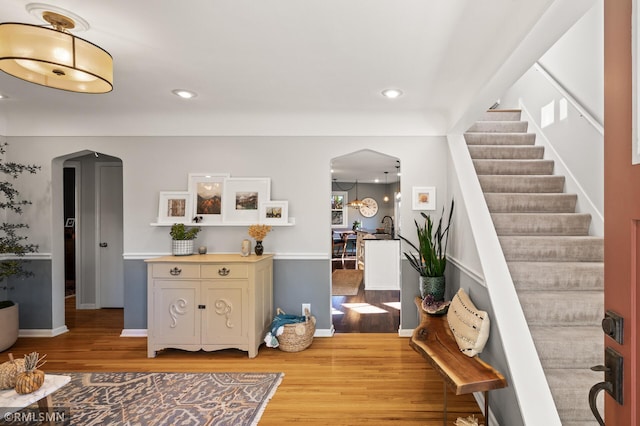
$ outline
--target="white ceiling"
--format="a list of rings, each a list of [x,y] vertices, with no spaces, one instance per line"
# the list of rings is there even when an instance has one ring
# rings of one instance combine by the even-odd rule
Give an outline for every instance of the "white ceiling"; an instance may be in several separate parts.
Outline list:
[[[114,91],[103,95],[76,94],[38,86],[0,72],[0,92],[10,98],[0,101],[0,135],[282,135],[286,134],[359,135],[445,134],[461,117],[546,11],[561,0],[197,0],[182,1],[130,0],[91,1],[81,0],[55,0],[55,5],[77,14],[89,22],[90,30],[75,34],[105,48],[114,58]],[[41,23],[25,10],[26,0],[1,0],[0,11],[1,22]],[[187,102],[170,93],[179,87],[197,92],[198,97]],[[382,97],[379,92],[390,87],[401,89],[405,95],[393,101]]]

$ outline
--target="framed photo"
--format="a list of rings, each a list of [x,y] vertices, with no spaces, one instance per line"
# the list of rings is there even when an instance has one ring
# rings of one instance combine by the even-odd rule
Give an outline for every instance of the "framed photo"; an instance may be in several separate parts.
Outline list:
[[[266,201],[260,203],[259,224],[279,225],[288,224],[288,201]]]
[[[159,195],[158,223],[188,223],[192,220],[191,197],[191,193],[184,191],[162,191]]]
[[[211,223],[222,222],[222,214],[224,190],[224,180],[230,176],[228,173],[190,173],[188,187],[192,197],[192,202],[193,208],[192,213],[194,217],[197,216],[203,217],[201,223]]]
[[[436,210],[436,187],[412,187],[412,210]]]
[[[259,223],[260,218],[259,213],[260,204],[265,202],[270,201],[270,178],[224,178],[224,189],[222,201],[222,222],[229,223],[254,224]]]
[[[347,211],[348,193],[345,191],[333,191],[331,197],[331,224],[332,228],[343,228],[348,227],[347,223],[348,219]]]

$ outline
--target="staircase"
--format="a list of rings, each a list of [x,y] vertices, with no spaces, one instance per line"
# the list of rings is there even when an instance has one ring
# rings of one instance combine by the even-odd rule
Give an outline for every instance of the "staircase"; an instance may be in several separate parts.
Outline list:
[[[554,161],[544,159],[544,147],[535,145],[535,134],[527,132],[528,123],[521,120],[520,110],[490,110],[465,133],[465,138],[526,318],[559,414],[564,426],[597,425],[588,405],[588,394],[590,387],[603,379],[603,374],[590,371],[590,367],[603,363],[604,339],[600,324],[604,314],[604,247],[602,238],[589,236],[590,215],[575,212],[577,195],[564,193],[564,176],[553,175]]]

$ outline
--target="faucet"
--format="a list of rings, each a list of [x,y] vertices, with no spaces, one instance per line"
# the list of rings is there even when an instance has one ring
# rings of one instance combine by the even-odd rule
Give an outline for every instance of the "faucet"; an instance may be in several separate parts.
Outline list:
[[[394,226],[393,219],[391,216],[387,215],[382,218],[381,222],[384,226],[385,228],[385,232],[393,236],[394,232]],[[388,219],[390,220],[390,226],[389,224],[385,222],[387,218]]]

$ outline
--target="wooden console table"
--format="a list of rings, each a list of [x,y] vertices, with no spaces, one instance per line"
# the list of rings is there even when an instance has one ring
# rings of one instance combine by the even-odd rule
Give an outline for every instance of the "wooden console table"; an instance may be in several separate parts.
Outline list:
[[[447,386],[457,395],[479,392],[484,392],[484,402],[486,426],[489,424],[488,416],[489,398],[488,391],[506,387],[507,383],[503,375],[477,356],[469,357],[461,353],[448,324],[446,315],[438,316],[428,315],[422,308],[422,300],[417,296],[415,300],[420,316],[420,324],[414,331],[410,341],[410,346],[424,357],[443,378],[444,382],[444,412],[443,425],[447,423]]]

